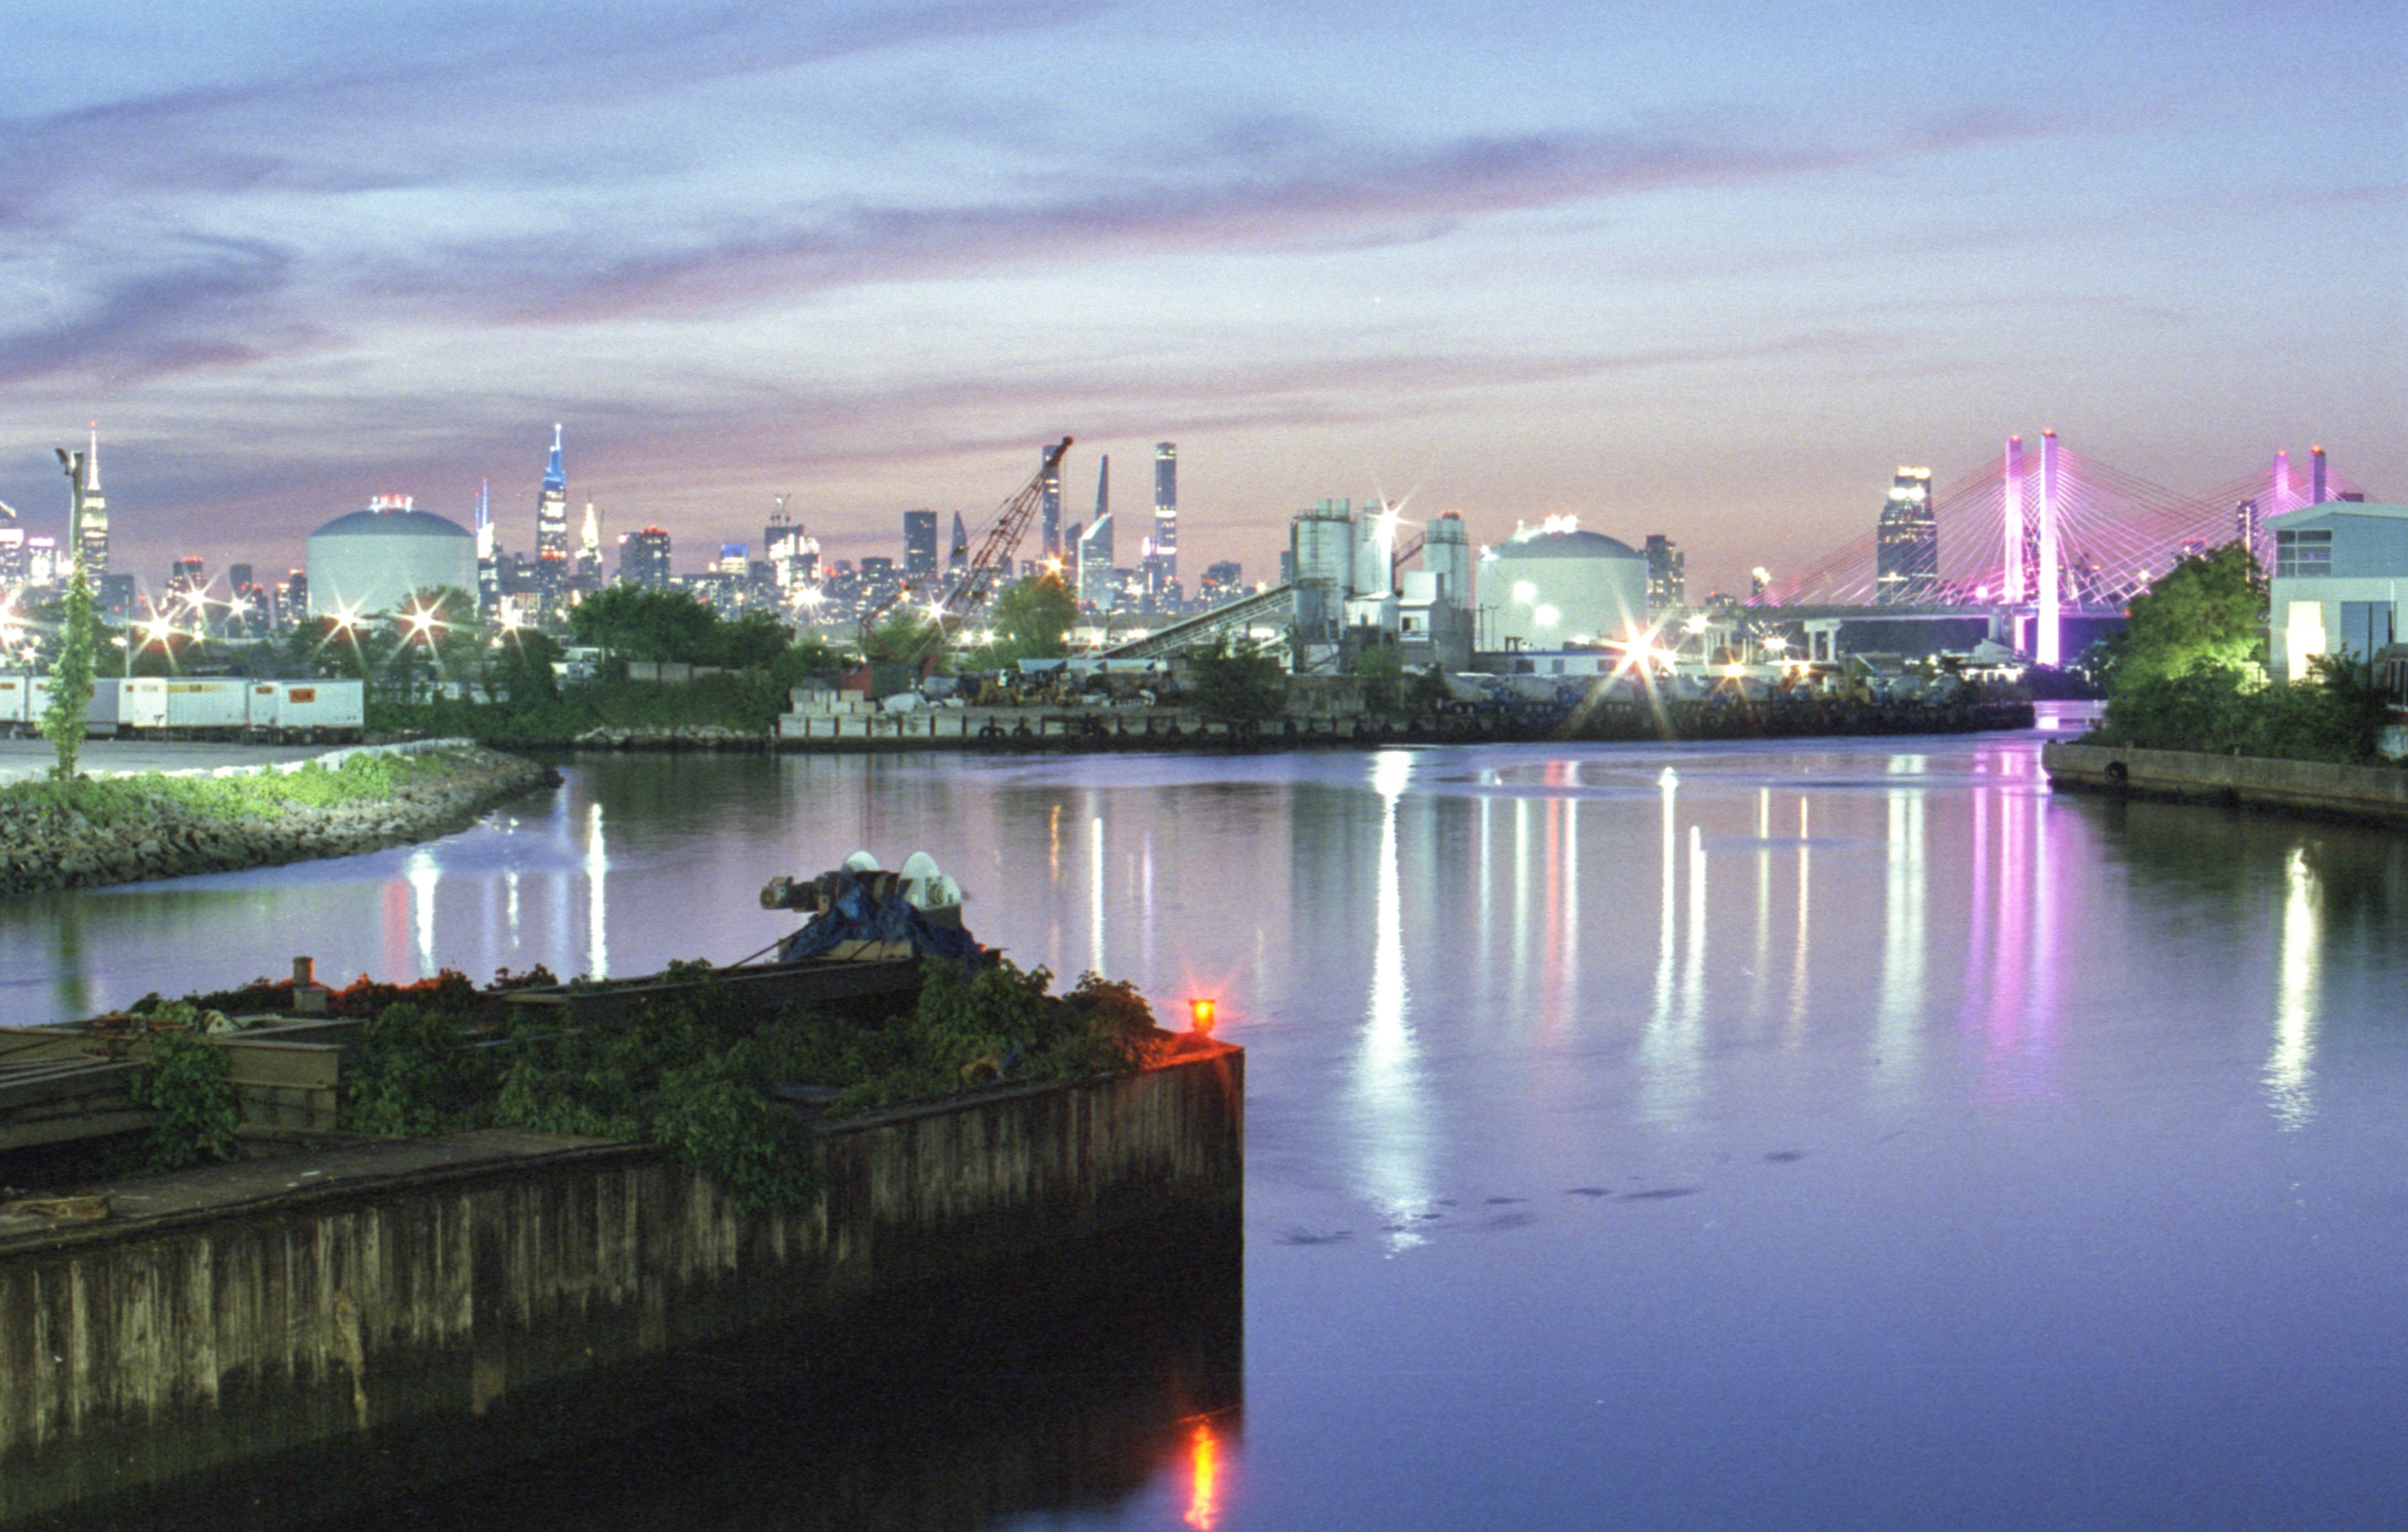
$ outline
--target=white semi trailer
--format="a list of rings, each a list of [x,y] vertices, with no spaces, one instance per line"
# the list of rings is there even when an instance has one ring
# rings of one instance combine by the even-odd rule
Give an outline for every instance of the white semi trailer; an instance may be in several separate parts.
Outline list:
[[[50,678],[19,673],[0,673],[0,737],[22,737],[36,735],[50,701]],[[116,678],[98,678],[93,681],[93,694],[86,710],[87,733],[106,736],[117,728],[119,683]]]
[[[96,678],[86,721],[93,734],[189,738],[265,737],[279,741],[357,741],[364,731],[364,684],[356,680],[258,680],[236,678]],[[0,672],[0,737],[35,734],[50,699],[50,678]]]

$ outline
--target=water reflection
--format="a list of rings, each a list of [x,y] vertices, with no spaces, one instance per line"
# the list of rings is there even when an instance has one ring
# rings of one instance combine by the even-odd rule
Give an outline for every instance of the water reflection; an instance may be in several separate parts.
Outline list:
[[[1197,1422],[1191,1439],[1190,1495],[1182,1524],[1197,1532],[1213,1532],[1220,1523],[1220,1441],[1210,1422]]]
[[[2322,938],[2316,881],[2303,849],[2294,849],[2286,868],[2281,920],[2278,989],[2275,1007],[2273,1044],[2263,1073],[2269,1109],[2286,1130],[2302,1129],[2315,1116],[2313,1073]]]
[[[1905,1089],[1919,1049],[1924,1015],[1928,901],[1926,836],[1926,796],[1918,781],[1901,781],[1886,793],[1884,942],[1877,1016],[1875,1076],[1894,1094]],[[1900,754],[1890,759],[1887,769],[1893,778],[1919,779],[1927,761],[1922,754]]]
[[[1412,777],[1412,756],[1396,750],[1380,753],[1372,763],[1371,786],[1379,799],[1381,824],[1373,918],[1375,931],[1370,977],[1354,1073],[1353,1096],[1361,1149],[1360,1191],[1382,1217],[1383,1238],[1391,1254],[1425,1242],[1418,1225],[1433,1196],[1428,1178],[1430,1111],[1410,1011],[1410,991],[1406,975],[1402,885],[1398,842],[1398,805]]]
[[[950,1413],[943,1382],[873,1420],[772,1410],[750,1457],[677,1434],[638,1490],[596,1489],[595,1457],[474,1502],[485,1525],[526,1527],[1054,1525],[1570,1525],[1609,1502],[1651,1525],[1730,1525],[1732,1503],[1708,1494],[1739,1460],[1803,1523],[1976,1525],[2041,1520],[2066,1475],[2112,1509],[2160,1453],[2198,1443],[2183,1472],[2244,1501],[2258,1482],[2330,1504],[2370,1480],[2323,1471],[2401,1407],[2397,1376],[2369,1366],[2396,1326],[2406,1232],[2395,1173],[2408,840],[2383,832],[2048,795],[2028,738],[1065,760],[614,759],[574,766],[571,789],[481,830],[412,852],[10,906],[0,920],[0,995],[22,1012],[190,988],[197,966],[275,973],[298,950],[351,973],[433,959],[580,967],[600,949],[616,972],[754,950],[779,930],[752,899],[763,876],[926,848],[973,889],[973,928],[1023,961],[1129,977],[1162,1006],[1226,975],[1224,1026],[1249,1049],[1250,1324],[1279,1382],[1244,1425],[1163,1381],[1019,1393]],[[2131,1420],[2130,1449],[2062,1425],[2104,1396]],[[1006,1337],[1056,1325],[1068,1306],[1041,1294],[993,1324]],[[1942,1429],[1964,1449],[1921,1477],[1898,1449]],[[1840,1481],[1899,1486],[1886,1514],[1842,1502]],[[2169,1272],[2213,1272],[2166,1301]],[[413,857],[440,874],[421,901]]]
[[[586,891],[587,948],[583,971],[596,980],[609,977],[607,880],[609,866],[604,834],[604,809],[599,799],[588,803],[582,871]]]
[[[1680,912],[1681,838],[1679,833],[1680,774],[1668,766],[1658,776],[1658,936],[1653,1004],[1638,1052],[1640,1078],[1637,1106],[1641,1121],[1675,1126],[1684,1124],[1698,1104],[1700,1087],[1697,1066],[1704,1006],[1705,864],[1701,832],[1693,824],[1689,847],[1688,964],[1681,967]]]

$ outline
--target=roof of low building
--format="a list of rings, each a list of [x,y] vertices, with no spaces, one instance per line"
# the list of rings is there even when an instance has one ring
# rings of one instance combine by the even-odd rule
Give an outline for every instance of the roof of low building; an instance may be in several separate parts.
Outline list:
[[[454,537],[473,541],[473,535],[456,523],[435,513],[421,510],[363,509],[330,521],[310,533],[312,538],[329,536],[386,537]]]
[[[1506,540],[1490,548],[1489,554],[1499,559],[1574,558],[1607,558],[1642,560],[1644,555],[1622,541],[1600,534],[1583,530],[1544,531]]]

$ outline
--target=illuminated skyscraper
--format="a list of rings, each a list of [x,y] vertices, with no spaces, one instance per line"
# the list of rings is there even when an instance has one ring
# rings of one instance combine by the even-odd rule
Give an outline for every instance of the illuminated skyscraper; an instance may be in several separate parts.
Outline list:
[[[967,572],[970,558],[970,552],[967,530],[962,513],[957,510],[953,515],[952,526],[952,539],[947,560],[947,568],[949,576],[958,576]]]
[[[1041,456],[1043,470],[1041,486],[1039,517],[1043,557],[1056,557],[1062,552],[1059,461],[1048,448]]]
[[[567,505],[562,440],[562,427],[555,423],[555,437],[538,496],[536,549],[538,565],[537,575],[538,589],[547,601],[556,600],[568,581],[570,554]]]
[[[920,509],[903,512],[904,572],[907,578],[917,579],[934,575],[938,569],[938,517],[934,509]]]
[[[14,510],[4,503],[0,503],[0,587],[22,586],[26,581],[25,556],[25,533]],[[0,601],[5,601],[10,591],[0,588]]]
[[[602,536],[598,512],[594,503],[588,502],[584,508],[574,568],[573,586],[581,594],[589,594],[598,591],[602,584]]]
[[[499,568],[496,554],[494,529],[492,523],[488,481],[481,480],[473,529],[476,542],[477,594],[480,611],[490,618],[499,609]]]
[[[765,557],[772,567],[772,580],[778,591],[788,599],[815,580],[818,574],[819,546],[805,526],[787,518],[784,508],[785,496],[779,496],[779,512],[765,528],[763,546]]]
[[[1684,555],[1667,536],[1656,534],[1646,537],[1643,549],[1647,566],[1647,590],[1648,607],[1651,613],[1684,605],[1685,598]]]
[[[671,540],[669,533],[655,524],[621,537],[618,578],[621,581],[658,589],[666,589],[671,580]]]
[[[1927,468],[1900,466],[1880,513],[1877,529],[1875,603],[1881,605],[1920,605],[1939,599],[1939,547],[1936,516],[1930,496],[1930,471]]]
[[[88,452],[84,458],[82,480],[76,495],[76,523],[72,534],[77,556],[81,560],[87,576],[96,585],[108,572],[109,554],[108,518],[97,466],[97,426],[92,429]]]
[[[1074,570],[1080,600],[1109,613],[1115,594],[1114,543],[1110,498],[1109,453],[1100,457],[1095,515],[1081,535],[1075,550]]]
[[[1159,442],[1155,447],[1154,473],[1154,527],[1148,551],[1147,569],[1149,589],[1158,592],[1165,590],[1177,580],[1177,469],[1175,442]]]

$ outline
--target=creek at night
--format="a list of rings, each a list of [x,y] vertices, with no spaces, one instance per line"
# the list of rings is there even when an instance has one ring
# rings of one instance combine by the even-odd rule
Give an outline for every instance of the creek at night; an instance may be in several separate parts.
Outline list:
[[[1923,738],[1190,756],[617,756],[565,762],[566,782],[439,842],[337,861],[25,899],[0,906],[0,1011],[35,1023],[287,971],[306,952],[327,981],[527,968],[631,975],[685,957],[735,961],[792,927],[755,900],[767,879],[926,850],[969,891],[968,925],[1022,965],[1132,979],[1173,1025],[1192,995],[1217,996],[1221,1034],[1249,1051],[1243,1255],[1148,1251],[1116,1273],[1025,1273],[983,1306],[931,1317],[927,1347],[860,1358],[844,1389],[784,1387],[773,1362],[693,1385],[706,1396],[673,1426],[629,1422],[629,1441],[494,1466],[341,1525],[666,1528],[2384,1527],[2408,1504],[2408,838],[2380,828],[2049,793],[2036,733]]]

